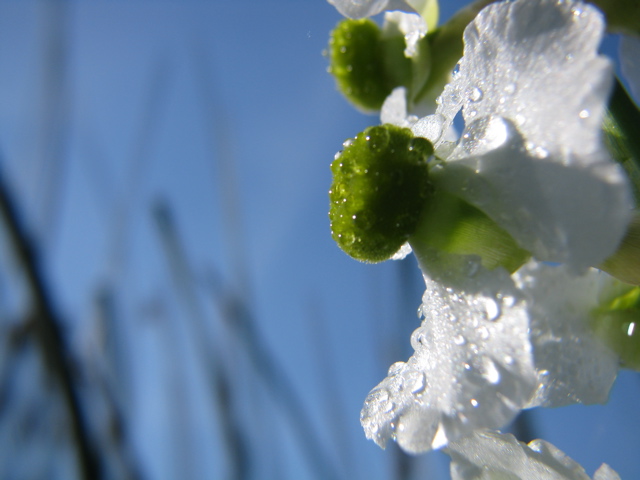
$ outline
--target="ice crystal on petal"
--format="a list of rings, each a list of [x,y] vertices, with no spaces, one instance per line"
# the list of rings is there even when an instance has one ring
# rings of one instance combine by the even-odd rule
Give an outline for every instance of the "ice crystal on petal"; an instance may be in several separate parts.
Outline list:
[[[605,273],[592,269],[578,277],[569,275],[564,268],[530,262],[513,275],[517,284],[530,299],[528,303],[535,365],[539,375],[537,391],[528,406],[556,407],[579,402],[585,404],[606,403],[610,389],[617,375],[619,360],[616,354],[594,335],[590,327],[590,312],[597,307],[603,293],[614,287],[616,281]]]
[[[551,444],[542,440],[535,440],[527,444],[518,441],[513,435],[487,431],[479,431],[470,436],[450,444],[447,452],[451,457],[451,476],[453,480],[508,479],[563,480],[590,480],[584,469],[577,463]],[[603,464],[594,476],[594,480],[614,480],[619,477],[611,468]]]
[[[426,288],[421,309],[424,320],[410,339],[415,352],[406,363],[398,362],[390,369],[389,376],[370,392],[362,411],[361,421],[367,436],[383,447],[389,438],[394,438],[405,451],[416,453],[436,449],[479,428],[498,428],[510,421],[529,399],[535,388],[536,373],[533,366],[528,337],[528,322],[525,303],[509,275],[501,269],[488,271],[472,259],[464,259],[467,274],[462,279],[449,275],[450,257],[440,258],[441,269],[425,273]],[[507,303],[503,302],[504,297],[511,298]]]
[[[460,144],[448,160],[452,168],[442,169],[449,188],[487,213],[538,259],[566,263],[576,271],[601,262],[615,251],[628,225],[632,203],[630,189],[624,171],[609,158],[600,136],[600,122],[613,79],[610,61],[596,54],[603,32],[603,17],[594,7],[576,2],[558,2],[554,0],[499,2],[486,7],[464,31],[465,46],[458,72],[441,96],[437,112],[445,118],[445,130],[461,108],[466,125]],[[577,16],[571,11],[578,4],[584,13]]]

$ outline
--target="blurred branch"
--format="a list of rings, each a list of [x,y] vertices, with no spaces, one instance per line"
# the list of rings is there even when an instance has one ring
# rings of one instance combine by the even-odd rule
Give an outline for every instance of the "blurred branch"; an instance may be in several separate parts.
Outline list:
[[[43,352],[46,364],[61,386],[62,394],[70,413],[72,435],[75,439],[82,478],[89,480],[97,480],[102,477],[97,456],[91,445],[88,426],[72,376],[72,364],[67,355],[68,349],[61,328],[61,322],[49,297],[39,265],[35,247],[29,239],[25,228],[20,220],[17,208],[10,193],[4,174],[0,171],[0,214],[7,230],[10,243],[16,258],[24,272],[33,303],[33,322],[37,339]]]
[[[207,383],[212,398],[217,400],[216,404],[219,408],[222,433],[226,441],[230,471],[229,478],[240,480],[250,478],[251,460],[249,453],[249,448],[241,427],[237,421],[229,379],[225,372],[220,367],[221,363],[217,353],[207,342],[207,334],[204,328],[206,320],[195,291],[185,251],[180,240],[170,208],[164,200],[159,200],[154,203],[152,212],[170,268],[171,274],[179,296],[186,308],[193,327],[194,339],[198,355],[202,358],[202,362],[209,378]]]
[[[310,421],[310,416],[304,408],[304,404],[282,366],[278,362],[261,339],[255,327],[256,323],[253,313],[249,308],[243,296],[233,292],[223,291],[221,281],[216,281],[213,286],[214,300],[222,312],[222,316],[235,331],[237,335],[245,344],[246,350],[255,369],[261,377],[278,404],[282,406],[282,410],[288,415],[292,427],[297,436],[304,454],[319,478],[326,480],[342,478],[330,458]]]

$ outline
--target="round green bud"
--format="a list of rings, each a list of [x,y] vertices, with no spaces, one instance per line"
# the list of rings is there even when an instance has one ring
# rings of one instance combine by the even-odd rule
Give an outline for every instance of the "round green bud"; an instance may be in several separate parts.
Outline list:
[[[426,202],[432,191],[429,179],[429,159],[433,154],[433,146],[427,139],[413,136],[409,129],[388,125],[369,127],[354,138],[346,141],[342,152],[338,153],[331,165],[333,180],[329,193],[330,201],[330,217],[332,236],[342,250],[357,260],[374,263],[389,259],[407,240],[415,230]]]
[[[351,103],[366,111],[376,111],[380,109],[384,101],[394,88],[410,78],[411,61],[404,56],[405,41],[403,37],[384,38],[378,25],[370,19],[345,19],[338,24],[331,34],[329,42],[328,53],[330,64],[328,70],[335,78],[339,89]]]

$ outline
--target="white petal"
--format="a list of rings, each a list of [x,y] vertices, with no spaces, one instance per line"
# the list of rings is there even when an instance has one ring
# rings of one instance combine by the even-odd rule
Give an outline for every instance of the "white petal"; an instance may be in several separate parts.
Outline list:
[[[509,422],[533,394],[536,377],[530,352],[526,307],[509,275],[504,270],[486,271],[477,261],[467,258],[442,256],[430,258],[429,266],[437,265],[438,272],[425,277],[426,288],[421,309],[425,319],[412,336],[411,343],[416,352],[406,363],[398,362],[391,367],[388,377],[370,392],[362,411],[361,420],[367,436],[383,447],[389,438],[394,438],[405,451],[417,453],[445,446],[448,441],[467,435],[475,429],[487,427],[498,428]],[[462,268],[465,275],[453,275]]]
[[[464,34],[465,46],[459,74],[464,81],[464,117],[467,122],[486,115],[498,115],[512,120],[529,143],[548,151],[561,153],[569,152],[575,156],[588,155],[601,149],[600,133],[601,121],[613,80],[612,63],[606,58],[597,54],[604,30],[604,20],[597,8],[578,2],[547,0],[497,3],[485,8],[467,28]]]
[[[581,466],[551,444],[542,440],[534,440],[527,445],[517,440],[513,435],[486,431],[482,431],[449,445],[448,452],[452,459],[451,468],[451,480],[512,479],[562,480],[591,480]],[[616,477],[599,477],[597,472],[594,480],[615,479]]]
[[[407,114],[406,87],[396,87],[392,92],[385,100],[381,109],[380,119],[382,124],[390,124],[402,127],[410,128],[417,120],[417,117],[409,116]]]
[[[338,11],[344,16],[355,19],[373,16],[385,10],[398,10],[410,12],[414,11],[412,7],[402,0],[328,0],[329,3],[335,6]]]
[[[595,154],[589,157],[588,166],[564,163],[557,153],[530,146],[512,122],[505,118],[488,116],[476,119],[468,125],[457,148],[451,155],[446,166],[438,174],[438,185],[476,205],[514,237],[517,242],[540,260],[567,263],[575,272],[599,264],[615,251],[626,230],[631,214],[631,194],[623,170],[607,157],[596,158]]]
[[[602,464],[595,473],[593,480],[621,480],[619,475],[607,464]]]
[[[568,274],[564,268],[530,262],[514,274],[515,281],[528,298],[531,332],[530,336],[533,347],[535,366],[539,374],[538,389],[528,406],[556,407],[580,402],[586,404],[605,403],[619,368],[619,357],[594,335],[590,327],[590,312],[598,306],[606,292],[615,288],[617,282],[605,273],[592,269],[578,277]]]
[[[405,56],[410,57],[416,55],[418,41],[427,34],[427,26],[425,20],[417,13],[408,13],[400,11],[394,11],[385,13],[385,20],[383,30],[386,33],[398,31],[403,34],[406,43]]]

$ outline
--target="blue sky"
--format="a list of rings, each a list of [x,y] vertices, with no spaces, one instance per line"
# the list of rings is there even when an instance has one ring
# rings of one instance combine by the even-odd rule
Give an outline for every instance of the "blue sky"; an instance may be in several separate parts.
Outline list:
[[[331,241],[327,216],[330,160],[344,141],[378,119],[354,111],[336,91],[322,54],[329,32],[341,16],[323,0],[225,2],[0,2],[0,147],[3,171],[9,176],[30,229],[42,251],[47,278],[78,355],[98,371],[105,351],[131,427],[130,447],[149,479],[223,477],[228,468],[220,417],[212,405],[203,355],[213,360],[231,378],[242,427],[255,454],[255,478],[315,478],[287,408],[259,375],[245,344],[222,319],[212,294],[214,284],[236,294],[251,311],[259,337],[293,386],[331,462],[351,478],[390,478],[397,458],[393,445],[385,452],[363,437],[358,415],[367,392],[383,378],[390,363],[408,358],[410,332],[419,325],[416,311],[421,297],[420,275],[413,259],[373,266],[356,263],[341,252]],[[625,478],[640,478],[640,464],[632,455],[640,444],[637,406],[640,384],[637,374],[622,374],[607,407],[569,407],[534,414],[536,432],[584,465],[590,475],[605,460]],[[183,293],[154,211],[160,204],[170,209],[186,259],[191,290]],[[117,316],[113,323],[101,323],[97,299],[104,290],[114,294]],[[441,453],[418,460],[416,470],[437,477],[447,470]],[[456,4],[446,2],[445,18]]]

